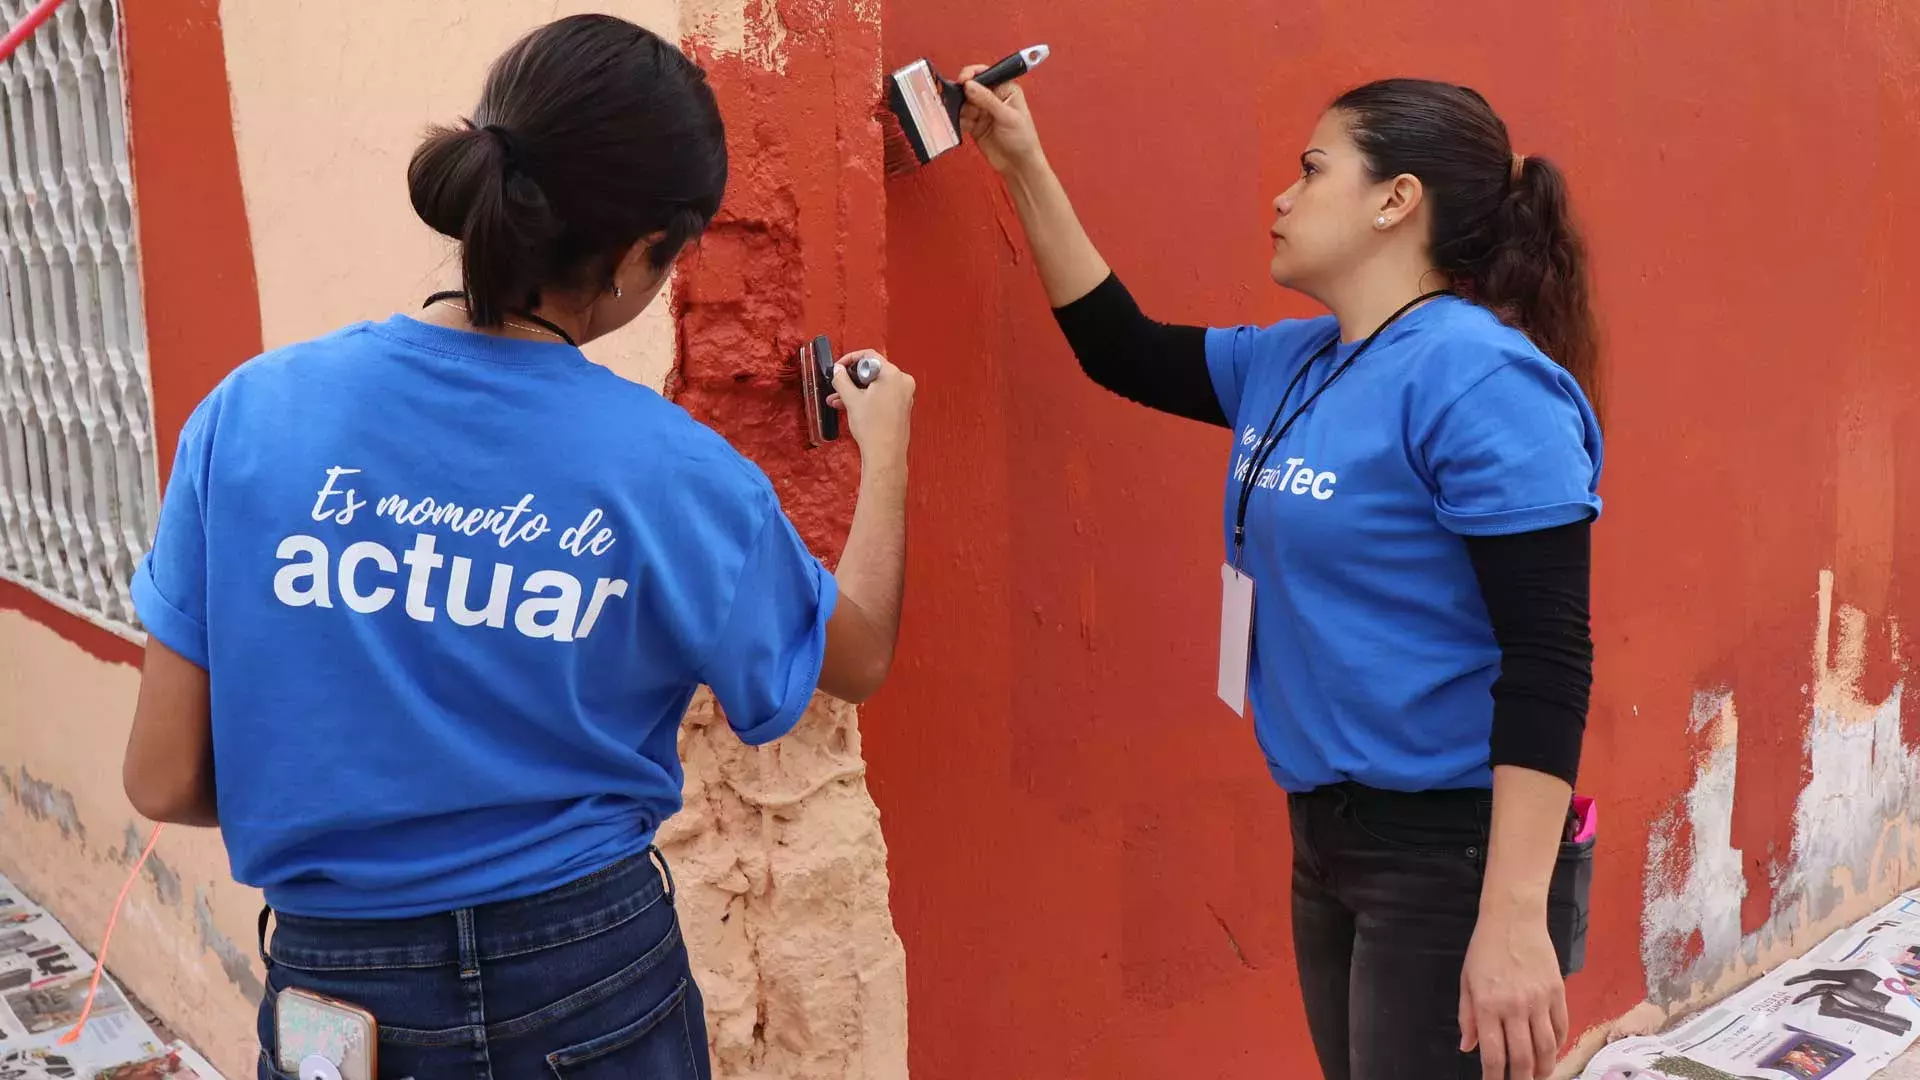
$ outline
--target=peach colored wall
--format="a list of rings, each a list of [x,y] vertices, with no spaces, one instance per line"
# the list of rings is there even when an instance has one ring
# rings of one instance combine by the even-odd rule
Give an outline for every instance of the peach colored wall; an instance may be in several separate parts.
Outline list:
[[[223,0],[218,4],[263,344],[269,348],[415,305],[426,293],[458,280],[450,246],[417,223],[405,197],[404,164],[426,123],[457,120],[472,108],[487,63],[526,28],[572,10],[608,10],[695,45],[726,101],[729,82],[784,68],[788,22],[800,39],[850,19],[848,11],[788,12],[777,32],[742,0],[649,0],[587,4],[500,0],[462,5]],[[906,1075],[905,958],[889,913],[885,846],[865,784],[856,710],[821,704],[789,740],[762,750],[739,746],[704,696],[692,709],[680,742],[688,766],[687,809],[661,832],[685,899],[681,913],[706,998],[718,1076],[879,1080]],[[0,609],[0,868],[49,905],[91,947],[144,830],[120,792],[118,767],[137,684],[134,668],[106,661],[24,615]],[[250,1075],[260,974],[252,945],[258,893],[232,883],[215,833],[172,829],[128,903],[110,967],[231,1076]],[[680,359],[672,307],[665,301],[634,327],[588,349],[594,360],[660,390]],[[796,223],[795,255],[841,265],[847,222],[837,216]],[[822,521],[806,501],[850,496],[850,473],[843,492],[830,483],[783,494],[803,520]],[[877,267],[882,207],[866,208],[867,264]],[[697,414],[724,418],[731,410],[725,393],[702,394]],[[164,389],[188,379],[156,364],[154,379]],[[877,47],[877,12],[866,11],[864,34]]]
[[[62,919],[81,944],[97,951],[110,908],[151,827],[133,812],[121,791],[118,749],[125,745],[138,678],[133,667],[103,662],[41,625],[16,612],[0,611],[0,796],[0,869]],[[216,833],[175,828],[165,836],[131,897],[112,945],[109,967],[230,1077],[248,1076],[255,1051],[250,1014],[261,988],[254,940],[258,895],[232,884]]]

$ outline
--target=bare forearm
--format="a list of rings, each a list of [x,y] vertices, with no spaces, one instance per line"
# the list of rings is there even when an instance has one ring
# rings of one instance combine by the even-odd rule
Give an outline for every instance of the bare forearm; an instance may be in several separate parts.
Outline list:
[[[841,594],[852,601],[871,623],[875,635],[883,644],[889,661],[898,633],[904,583],[906,544],[905,500],[908,468],[904,451],[873,456],[863,455],[861,479],[854,517],[835,577]]]
[[[156,746],[151,738],[137,734],[130,743],[123,767],[123,781],[126,791],[136,810],[150,820],[187,826],[214,827],[218,825],[216,794],[210,748],[200,751],[195,759],[184,760],[176,747]]]
[[[1082,227],[1063,185],[1043,157],[1006,175],[1008,189],[1023,226],[1050,304],[1057,309],[1089,295],[1112,272]]]
[[[1498,766],[1494,771],[1492,824],[1487,867],[1481,898],[1481,918],[1544,918],[1550,884],[1564,830],[1572,791],[1566,781],[1545,773],[1515,766]]]
[[[214,755],[212,746],[209,678],[205,671],[151,636],[148,642],[132,728],[123,761],[123,785],[130,802],[139,813],[153,821],[204,827],[218,826]]]

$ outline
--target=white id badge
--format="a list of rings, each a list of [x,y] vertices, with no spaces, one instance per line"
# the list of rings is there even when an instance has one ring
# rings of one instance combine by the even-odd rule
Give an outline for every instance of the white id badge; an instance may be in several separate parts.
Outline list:
[[[1220,698],[1239,715],[1245,716],[1255,590],[1254,580],[1229,563],[1223,563],[1221,628],[1217,692]]]

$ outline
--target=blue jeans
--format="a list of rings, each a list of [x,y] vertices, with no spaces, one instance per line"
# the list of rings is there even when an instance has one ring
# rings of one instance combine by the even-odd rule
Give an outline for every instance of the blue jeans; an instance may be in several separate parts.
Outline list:
[[[288,1075],[275,1068],[274,1003],[276,992],[295,986],[370,1010],[379,1024],[378,1072],[382,1080],[484,1080],[634,1078],[653,1080],[711,1080],[704,1011],[677,921],[671,876],[657,851],[648,851],[547,893],[525,899],[408,920],[364,921],[279,916],[267,956],[268,992],[259,1012],[260,1080],[284,1080]]]

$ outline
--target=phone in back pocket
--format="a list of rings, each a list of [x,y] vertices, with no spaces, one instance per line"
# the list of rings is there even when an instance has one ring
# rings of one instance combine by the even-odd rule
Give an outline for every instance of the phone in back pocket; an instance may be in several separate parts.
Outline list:
[[[378,1027],[371,1013],[359,1006],[296,988],[278,991],[275,1004],[277,1063],[281,1072],[306,1080],[376,1080]],[[331,1069],[320,1068],[311,1058],[321,1058]]]

